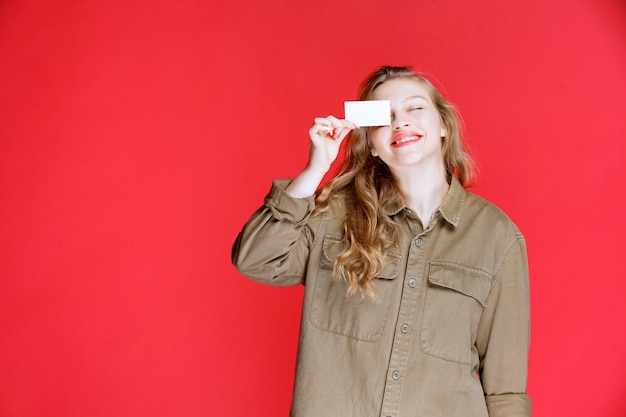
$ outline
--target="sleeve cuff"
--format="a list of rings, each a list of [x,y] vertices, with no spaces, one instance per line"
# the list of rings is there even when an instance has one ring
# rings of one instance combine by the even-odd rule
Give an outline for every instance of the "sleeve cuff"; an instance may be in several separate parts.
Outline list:
[[[291,179],[274,180],[271,189],[265,200],[265,205],[271,210],[273,217],[277,220],[283,220],[290,221],[297,224],[305,223],[313,210],[315,206],[315,195],[303,198],[295,198],[288,195],[285,190],[287,186],[291,183]]]
[[[485,397],[486,403],[488,410],[489,416],[500,417],[530,417],[532,409],[530,399],[527,394],[521,393],[519,394],[511,394],[489,395]]]

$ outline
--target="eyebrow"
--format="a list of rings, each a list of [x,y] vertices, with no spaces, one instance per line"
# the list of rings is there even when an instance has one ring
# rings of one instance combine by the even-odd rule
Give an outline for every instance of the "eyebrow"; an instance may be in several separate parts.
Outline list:
[[[409,96],[403,99],[403,102],[409,101],[410,100],[418,98],[423,100],[428,101],[426,98],[420,95],[412,95],[414,96]]]

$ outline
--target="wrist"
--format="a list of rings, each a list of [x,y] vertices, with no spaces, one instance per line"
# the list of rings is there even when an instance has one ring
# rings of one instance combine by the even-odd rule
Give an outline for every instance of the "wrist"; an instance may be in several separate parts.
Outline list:
[[[298,174],[286,189],[286,193],[291,196],[297,198],[302,198],[314,195],[326,172],[326,171],[307,167],[299,174]]]
[[[307,165],[302,171],[299,175],[304,175],[311,178],[312,179],[318,179],[318,182],[322,182],[321,181],[328,171],[328,168],[322,167],[318,167],[310,165]]]

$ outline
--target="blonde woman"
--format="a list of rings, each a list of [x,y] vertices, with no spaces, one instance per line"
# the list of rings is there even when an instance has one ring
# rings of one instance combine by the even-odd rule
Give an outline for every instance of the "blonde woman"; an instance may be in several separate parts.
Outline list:
[[[358,100],[389,100],[391,104],[391,126],[362,128],[332,116],[316,118],[309,132],[311,146],[308,164],[294,180],[275,180],[264,204],[245,225],[233,248],[233,263],[242,274],[269,285],[305,285],[300,340],[291,417],[345,417],[349,416],[438,417],[530,416],[531,405],[526,390],[529,337],[529,292],[525,237],[501,210],[465,189],[472,178],[471,160],[464,150],[456,111],[426,79],[407,67],[382,67],[369,76],[362,84]],[[342,140],[347,139],[346,154],[337,175],[318,191],[320,183],[337,157]]]

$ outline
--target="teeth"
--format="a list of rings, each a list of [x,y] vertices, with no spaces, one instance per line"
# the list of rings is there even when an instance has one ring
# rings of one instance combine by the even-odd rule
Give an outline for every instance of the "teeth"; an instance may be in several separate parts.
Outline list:
[[[417,139],[417,137],[415,136],[407,136],[395,142],[396,144],[400,144],[403,143]]]

